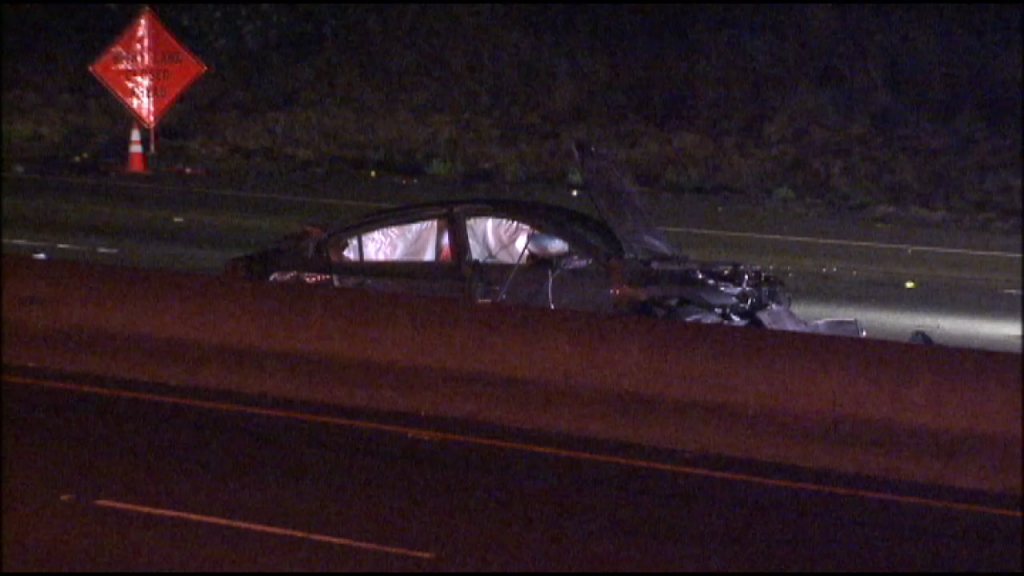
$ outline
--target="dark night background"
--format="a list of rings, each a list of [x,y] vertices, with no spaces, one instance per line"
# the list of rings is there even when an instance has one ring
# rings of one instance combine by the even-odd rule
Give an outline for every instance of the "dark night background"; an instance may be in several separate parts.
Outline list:
[[[814,203],[829,210],[910,210],[938,222],[969,218],[974,225],[1021,229],[1021,9],[1020,5],[909,6],[515,6],[153,5],[158,18],[210,67],[159,124],[160,157],[230,170],[273,161],[283,166],[355,166],[421,172],[445,178],[491,180],[503,185],[574,178],[565,150],[571,140],[584,137],[612,151],[638,185],[673,192],[729,194],[752,201]],[[137,15],[142,5],[3,5],[3,162],[42,157],[124,157],[131,116],[86,69]]]

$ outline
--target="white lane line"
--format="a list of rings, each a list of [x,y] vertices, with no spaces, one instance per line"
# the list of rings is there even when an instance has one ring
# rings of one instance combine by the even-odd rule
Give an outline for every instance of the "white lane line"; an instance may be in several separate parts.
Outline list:
[[[183,398],[55,381],[0,374],[3,381],[109,396],[116,396],[173,404],[193,406],[230,412],[238,412],[293,419],[392,433],[433,441],[450,441],[593,461],[736,481],[816,492],[922,505],[1015,517],[1024,517],[1022,510],[1005,509],[965,503],[929,499],[868,490],[852,489],[715,470],[543,446],[498,440],[374,422],[218,402]]]
[[[212,524],[278,535],[287,536],[345,546],[425,559],[432,559],[436,556],[433,553],[382,545],[354,540],[259,524],[171,510],[137,505],[108,500],[96,500],[92,503],[98,506],[134,512],[181,519],[197,522]]]
[[[953,254],[1021,259],[1023,255],[1014,253],[994,251],[983,251],[925,246],[858,241],[826,239],[807,237],[766,234],[735,232],[709,229],[664,227],[661,229],[668,232],[744,237],[759,239],[781,240],[785,241],[840,245],[899,250],[945,253]]]
[[[20,239],[3,239],[3,243],[19,245],[30,246],[47,246],[51,243],[44,242],[32,241]]]
[[[62,243],[45,242],[37,241],[32,241],[21,239],[5,239],[1,239],[4,244],[10,244],[22,246],[29,246],[44,247],[51,246],[59,249],[77,251],[90,251],[94,250],[99,253],[113,254],[119,252],[118,249],[103,247],[93,247]]]

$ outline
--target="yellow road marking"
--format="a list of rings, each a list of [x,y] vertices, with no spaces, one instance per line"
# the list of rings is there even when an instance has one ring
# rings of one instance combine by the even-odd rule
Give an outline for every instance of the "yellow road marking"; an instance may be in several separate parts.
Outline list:
[[[236,197],[248,199],[255,198],[278,200],[301,203],[314,203],[349,206],[362,206],[374,208],[383,208],[394,207],[392,203],[336,199],[299,196],[292,196],[277,194],[217,189],[194,186],[187,187],[161,184],[151,184],[135,182],[99,181],[94,179],[69,177],[56,177],[41,175],[19,175],[5,174],[2,176],[28,179],[45,180],[83,184],[101,184],[108,187],[115,187],[200,192],[216,195]]]
[[[1019,518],[1024,516],[1024,511],[893,494],[883,492],[845,488],[768,478],[733,472],[728,472],[564,449],[433,431],[403,426],[383,424],[358,420],[247,406],[218,402],[179,398],[154,394],[111,389],[30,378],[2,375],[5,381],[112,396],[118,396],[234,412],[241,412],[382,431],[430,440],[450,441],[566,457],[664,471],[825,493],[921,505]]]

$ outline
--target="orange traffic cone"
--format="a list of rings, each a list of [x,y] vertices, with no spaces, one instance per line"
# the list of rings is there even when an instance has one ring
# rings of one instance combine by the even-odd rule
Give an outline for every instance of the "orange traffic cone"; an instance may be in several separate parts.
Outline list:
[[[138,125],[134,123],[131,134],[128,163],[126,170],[127,173],[148,173],[146,166],[146,161],[142,144],[140,131]]]

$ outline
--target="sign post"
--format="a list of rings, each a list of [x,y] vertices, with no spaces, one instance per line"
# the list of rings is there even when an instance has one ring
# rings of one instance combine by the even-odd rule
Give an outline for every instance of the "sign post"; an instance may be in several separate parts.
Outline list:
[[[105,85],[112,94],[123,102],[142,125],[150,129],[150,151],[155,153],[155,128],[158,121],[184,91],[208,68],[172,35],[157,18],[149,7],[145,7],[138,16],[121,35],[89,68],[90,72]]]

